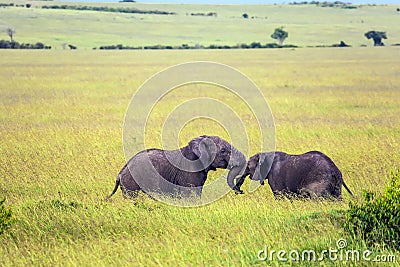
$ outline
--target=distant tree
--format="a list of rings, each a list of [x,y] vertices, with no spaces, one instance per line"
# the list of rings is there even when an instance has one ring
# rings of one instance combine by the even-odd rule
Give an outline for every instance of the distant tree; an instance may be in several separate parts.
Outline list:
[[[247,13],[244,13],[243,15],[242,13],[242,17],[246,19],[249,17]]]
[[[279,40],[278,41],[280,46],[282,46],[284,41],[288,36],[288,32],[282,29],[284,28],[282,27],[278,28],[276,28],[274,32],[271,36],[271,38]]]
[[[14,34],[16,33],[14,29],[10,28],[7,28],[6,30],[7,34],[10,38],[11,43],[12,42],[14,41],[13,38]]]
[[[374,31],[369,31],[364,34],[367,39],[371,39],[372,38],[374,42],[374,46],[384,46],[384,42],[383,44],[382,39],[387,39],[386,32]]]
[[[43,43],[39,42],[38,41],[35,45],[35,49],[44,49],[45,47],[45,45]]]
[[[260,42],[253,42],[250,44],[250,48],[262,48],[262,46]]]

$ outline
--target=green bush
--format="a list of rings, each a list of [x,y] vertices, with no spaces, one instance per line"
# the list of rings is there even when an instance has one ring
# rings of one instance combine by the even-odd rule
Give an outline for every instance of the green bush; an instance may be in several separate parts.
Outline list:
[[[35,43],[37,44],[21,43],[21,44],[15,41],[12,41],[0,40],[0,49],[51,49],[51,46],[48,46],[40,42]]]
[[[364,202],[360,204],[351,202],[349,205],[349,209],[347,212],[347,219],[345,225],[345,230],[356,237],[362,237],[368,245],[383,245],[400,251],[400,169],[391,172],[391,179],[389,184],[385,189],[382,195],[376,197],[376,194],[369,192],[363,192]]]
[[[77,5],[79,6],[73,5],[44,5],[40,7],[43,9],[63,9],[72,10],[87,11],[91,11],[112,12],[126,13],[137,14],[146,14],[167,15],[173,15],[177,14],[175,12],[171,12],[155,10],[140,10],[133,8],[115,8],[104,6],[106,7],[96,6],[83,6]]]
[[[4,198],[0,200],[0,235],[3,234],[3,233],[13,222],[12,212],[11,209],[6,209],[5,204],[4,204],[6,199]]]

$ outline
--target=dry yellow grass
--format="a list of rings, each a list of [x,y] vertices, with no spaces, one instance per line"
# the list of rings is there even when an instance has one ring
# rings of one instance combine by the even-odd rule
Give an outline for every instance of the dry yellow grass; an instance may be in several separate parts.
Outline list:
[[[0,93],[1,97],[0,113],[2,142],[0,148],[0,197],[6,196],[17,220],[11,229],[0,237],[0,266],[40,265],[68,266],[81,265],[165,265],[170,266],[213,265],[264,265],[257,258],[257,252],[267,246],[271,249],[314,249],[318,251],[336,247],[336,239],[347,238],[349,248],[364,250],[366,246],[360,241],[352,240],[344,234],[340,225],[341,211],[346,209],[349,197],[345,191],[343,203],[299,201],[275,201],[268,186],[261,187],[255,193],[236,196],[232,192],[220,200],[205,207],[185,209],[165,205],[143,196],[135,201],[124,200],[119,193],[109,202],[102,201],[113,187],[115,177],[124,163],[121,132],[124,113],[131,97],[140,85],[151,75],[169,66],[186,61],[209,60],[227,64],[240,70],[257,84],[268,101],[275,119],[277,149],[291,153],[300,153],[311,150],[321,150],[331,157],[342,171],[346,182],[358,199],[364,189],[380,192],[388,178],[390,169],[400,166],[400,133],[400,85],[399,48],[353,48],[349,49],[327,49],[207,51],[131,51],[117,52],[95,51],[1,51]],[[211,133],[227,134],[218,124],[192,121],[183,128],[181,136],[182,145],[192,136]],[[161,105],[159,112],[167,110],[177,99],[167,99],[165,109]],[[254,125],[249,121],[250,139],[257,140],[251,129]],[[324,261],[326,265],[341,266],[341,262]],[[255,140],[251,145],[252,153],[257,145]],[[156,145],[159,136],[153,136]],[[313,262],[301,262],[310,266]],[[221,173],[217,171],[210,179]]]

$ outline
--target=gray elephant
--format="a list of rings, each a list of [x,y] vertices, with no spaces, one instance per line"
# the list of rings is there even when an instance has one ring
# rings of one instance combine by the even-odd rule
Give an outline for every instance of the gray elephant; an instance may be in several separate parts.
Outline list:
[[[234,190],[239,193],[243,193],[239,188],[235,187],[235,178],[240,177],[243,173],[246,167],[246,159],[243,154],[226,141],[217,136],[200,136],[190,141],[188,145],[176,150],[147,149],[138,153],[129,160],[119,173],[117,177],[114,189],[109,198],[115,193],[120,185],[124,196],[136,196],[140,190],[150,194],[153,192],[165,195],[184,197],[195,196],[200,197],[202,192],[202,188],[206,180],[209,171],[214,171],[218,168],[230,170],[227,177],[227,184]]]
[[[258,180],[262,186],[267,178],[268,182],[276,198],[283,196],[309,197],[313,198],[318,197],[341,199],[342,197],[341,192],[342,184],[352,197],[353,195],[343,180],[341,172],[331,159],[324,154],[318,151],[311,151],[304,154],[296,155],[292,155],[281,152],[258,153],[251,157],[248,161],[244,175],[237,179],[236,187],[240,189],[247,175],[253,180]]]

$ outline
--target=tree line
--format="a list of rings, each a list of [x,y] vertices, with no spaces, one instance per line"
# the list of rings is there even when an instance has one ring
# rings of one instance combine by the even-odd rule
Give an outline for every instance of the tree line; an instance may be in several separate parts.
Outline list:
[[[358,7],[351,4],[352,3],[347,3],[339,1],[330,2],[328,1],[318,2],[320,1],[312,1],[310,2],[304,1],[300,2],[290,2],[289,5],[315,5],[321,7],[337,7],[347,9],[354,9],[358,8]]]
[[[286,32],[282,26],[274,30],[270,37],[277,40],[279,43],[269,43],[263,44],[259,42],[253,42],[249,44],[244,43],[235,45],[215,45],[213,44],[208,46],[198,45],[191,46],[187,44],[183,44],[179,46],[163,45],[135,46],[125,46],[121,44],[100,46],[99,48],[94,48],[92,49],[109,50],[133,50],[146,49],[144,50],[153,49],[151,50],[160,49],[246,49],[269,48],[296,48],[299,46],[293,45],[283,45],[284,42],[289,35],[287,31]],[[12,28],[8,28],[6,31],[11,41],[0,40],[0,49],[51,49],[51,47],[40,42],[33,44],[21,44],[13,40],[15,32]],[[374,43],[374,46],[385,46],[381,39],[387,39],[386,32],[378,31],[368,31],[363,35],[368,39],[372,39]],[[333,44],[327,47],[350,47],[343,40],[338,44]],[[68,47],[73,50],[78,48],[76,46],[69,44]],[[66,43],[62,46],[65,50]]]
[[[292,45],[281,45],[274,43],[261,44],[260,42],[253,42],[249,44],[244,43],[235,45],[218,45],[212,44],[208,46],[201,45],[197,45],[191,46],[187,44],[183,44],[179,46],[165,45],[157,45],[139,46],[133,47],[135,46],[125,46],[121,44],[115,45],[110,45],[100,46],[98,49],[103,50],[142,50],[140,49],[149,50],[155,50],[164,49],[168,50],[177,49],[245,49],[268,48],[295,48],[298,46]],[[94,48],[92,49],[96,49],[98,48]]]
[[[98,49],[103,50],[111,50],[156,49],[244,49],[267,48],[296,48],[296,45],[283,45],[284,42],[289,35],[287,31],[286,32],[282,26],[274,30],[270,37],[277,40],[279,43],[272,43],[262,44],[259,42],[253,42],[249,44],[244,43],[231,46],[229,45],[213,45],[206,46],[198,45],[190,46],[187,44],[182,44],[181,46],[161,45],[139,46],[136,47],[132,46],[125,46],[121,44],[100,46]],[[7,28],[6,32],[10,39],[10,41],[0,40],[0,49],[51,49],[51,46],[45,45],[39,41],[35,44],[21,44],[13,40],[15,32],[15,30],[11,28]],[[368,39],[372,39],[374,43],[374,46],[385,46],[381,39],[387,39],[386,32],[378,31],[368,31],[363,35]],[[350,47],[343,40],[338,44],[329,45],[331,47]],[[69,49],[77,49],[77,47],[73,45],[69,45]]]
[[[295,48],[295,45],[283,45],[284,42],[289,35],[287,31],[284,30],[284,27],[279,27],[274,30],[270,37],[277,40],[279,44],[273,43],[262,44],[259,42],[253,42],[249,45],[244,43],[231,46],[227,45],[214,45],[204,46],[200,45],[190,46],[186,44],[179,46],[162,45],[142,46],[137,47],[127,46],[123,46],[122,44],[114,45],[107,45],[98,47],[101,50],[111,50],[116,49],[120,50],[127,49],[242,49],[265,48]],[[6,32],[10,39],[10,41],[1,40],[0,48],[7,49],[51,49],[51,46],[44,45],[43,43],[39,42],[35,44],[20,44],[13,39],[15,32],[14,28],[7,28]],[[374,43],[374,46],[385,46],[381,39],[387,39],[386,32],[372,30],[365,33],[364,36],[368,39],[372,39]],[[329,45],[332,47],[350,47],[343,40],[338,44]],[[207,14],[201,12],[201,15],[216,16],[216,13],[211,12]],[[67,8],[71,7],[75,8],[76,6],[70,6],[66,5],[58,6],[54,7],[60,8],[64,6]],[[70,44],[69,49],[77,49],[77,47]],[[97,10],[105,7],[89,7],[94,8]],[[84,8],[86,7],[77,6],[79,8]],[[145,11],[149,13],[154,11]],[[65,45],[62,46],[65,50]],[[42,7],[46,9],[46,6]],[[198,15],[199,13],[194,14]]]
[[[71,10],[88,11],[92,11],[113,12],[123,13],[138,14],[146,14],[167,15],[174,15],[177,13],[173,12],[154,10],[141,10],[134,8],[125,8],[121,7],[119,8],[102,6],[90,6],[62,5],[44,5],[40,8],[45,9],[62,9]]]
[[[21,43],[14,41],[12,41],[0,40],[0,49],[51,49],[51,46],[46,45],[40,42],[34,43],[36,44],[25,43]]]

